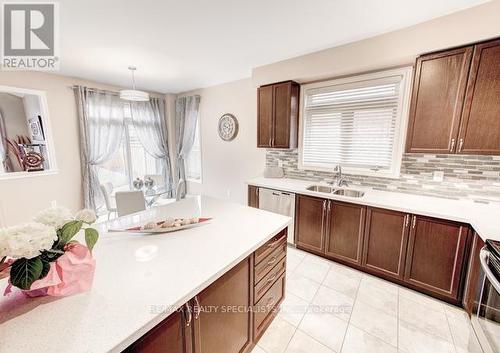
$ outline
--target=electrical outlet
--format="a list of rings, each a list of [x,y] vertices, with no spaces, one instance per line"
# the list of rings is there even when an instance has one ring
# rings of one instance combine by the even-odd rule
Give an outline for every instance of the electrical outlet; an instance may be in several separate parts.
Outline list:
[[[433,174],[433,181],[442,182],[444,179],[444,171],[434,171]]]

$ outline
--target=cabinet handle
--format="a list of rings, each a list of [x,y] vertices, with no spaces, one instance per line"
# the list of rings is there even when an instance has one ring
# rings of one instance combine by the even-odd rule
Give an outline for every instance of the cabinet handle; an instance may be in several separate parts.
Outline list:
[[[412,228],[414,229],[416,225],[416,216],[413,216],[412,224]]]
[[[463,151],[462,150],[464,141],[462,137],[459,141],[458,153],[459,152]]]
[[[277,277],[277,273],[273,274],[270,278],[267,279],[267,283],[270,283],[274,281]]]
[[[272,295],[268,300],[266,306],[266,307],[273,306],[274,306],[275,302],[275,295]]]
[[[404,226],[406,229],[409,225],[409,221],[410,215],[408,214],[406,214],[404,220]]]
[[[278,239],[272,243],[267,245],[269,248],[272,248],[276,246],[281,240],[281,239],[282,238]]]
[[[272,138],[272,145],[274,148],[275,142],[275,138]]]
[[[277,257],[275,256],[267,263],[268,265],[269,266],[270,266],[276,263],[277,259]]]
[[[331,200],[328,200],[328,205],[327,212],[330,213],[331,209]]]
[[[192,315],[190,306],[187,304],[185,304],[185,308],[186,308],[185,312],[187,317],[186,320],[186,325],[188,328],[191,324],[192,320]]]
[[[195,299],[195,306],[196,304],[194,311],[194,318],[195,320],[199,319],[200,315],[201,307],[199,301],[198,296],[195,296],[194,301]]]
[[[454,137],[451,141],[451,145],[450,152],[453,152],[455,147],[455,139]]]

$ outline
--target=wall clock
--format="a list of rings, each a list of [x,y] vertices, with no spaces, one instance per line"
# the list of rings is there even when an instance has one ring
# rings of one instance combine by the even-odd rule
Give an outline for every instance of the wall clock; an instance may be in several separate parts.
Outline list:
[[[233,114],[226,113],[219,119],[218,128],[218,133],[222,140],[226,141],[230,141],[234,139],[237,135],[238,131],[238,122],[236,118]]]

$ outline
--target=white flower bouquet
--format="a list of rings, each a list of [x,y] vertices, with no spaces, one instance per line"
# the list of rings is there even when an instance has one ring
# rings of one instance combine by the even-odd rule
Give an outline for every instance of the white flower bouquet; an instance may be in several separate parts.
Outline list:
[[[9,278],[9,284],[4,295],[10,294],[13,286],[23,290],[25,294],[32,296],[46,295],[61,296],[69,295],[90,289],[95,269],[95,262],[91,252],[99,237],[98,231],[90,226],[97,220],[94,211],[83,209],[74,216],[65,208],[53,207],[41,212],[34,218],[34,222],[16,226],[0,229],[0,275],[4,272]],[[86,246],[73,239],[83,228],[85,235]]]

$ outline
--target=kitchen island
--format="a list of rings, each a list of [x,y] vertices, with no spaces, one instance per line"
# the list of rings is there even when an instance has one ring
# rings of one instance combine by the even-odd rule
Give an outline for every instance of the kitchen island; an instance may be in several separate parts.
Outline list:
[[[48,297],[29,299],[19,294],[0,298],[0,352],[119,352],[135,342],[225,274],[248,258],[251,266],[257,265],[253,254],[265,245],[271,249],[275,239],[291,222],[290,218],[236,204],[202,196],[191,198],[112,221],[101,226],[101,237],[94,250],[97,266],[92,290],[86,293],[64,298]],[[151,235],[107,232],[113,228],[122,228],[168,217],[208,217],[213,218],[209,223],[174,233]],[[0,290],[2,294],[7,284],[5,279],[0,281]],[[252,289],[251,304],[257,301]],[[249,288],[253,288],[253,280]]]

